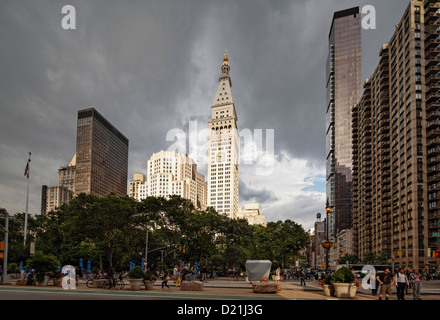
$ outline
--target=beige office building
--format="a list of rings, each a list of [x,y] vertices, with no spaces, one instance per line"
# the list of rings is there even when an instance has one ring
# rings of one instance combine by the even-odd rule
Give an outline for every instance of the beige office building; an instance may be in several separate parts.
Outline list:
[[[239,219],[246,219],[250,225],[261,225],[266,226],[266,220],[265,216],[261,214],[260,207],[259,203],[247,203],[243,205],[245,206],[244,207],[240,207],[237,213],[236,218]]]
[[[75,195],[75,189],[74,187],[75,183],[76,161],[76,154],[68,166],[62,165],[58,171],[57,185],[49,187],[46,185],[42,185],[41,212],[42,215],[46,214],[57,209],[63,204],[68,203]]]
[[[202,209],[206,209],[206,198],[207,186],[204,176],[197,171],[197,164],[186,155],[178,153],[174,151],[161,151],[152,155],[147,164],[147,181],[141,182],[143,175],[135,174],[134,178],[129,184],[134,186],[137,185],[137,193],[136,200],[142,200],[149,196],[168,198],[171,195],[178,195],[183,198],[191,200],[196,207]]]
[[[143,174],[138,173],[134,173],[133,178],[134,179],[129,182],[129,196],[133,198],[137,199],[138,192],[139,188],[139,185],[145,183],[145,175]]]
[[[44,184],[42,187],[42,197],[41,210],[41,214],[44,215],[50,212],[54,211],[63,205],[70,202],[74,196],[74,192],[73,192],[66,187],[62,186],[54,186],[48,187]]]

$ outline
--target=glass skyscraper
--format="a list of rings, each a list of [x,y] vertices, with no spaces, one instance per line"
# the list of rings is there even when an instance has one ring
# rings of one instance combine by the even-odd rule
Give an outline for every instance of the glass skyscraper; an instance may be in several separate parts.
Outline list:
[[[326,195],[332,213],[329,218],[330,237],[334,237],[339,231],[352,227],[352,147],[351,124],[351,109],[358,101],[361,96],[362,84],[361,51],[361,16],[359,6],[334,13],[329,35],[329,51],[327,63],[327,85],[326,126],[326,155],[327,165],[326,178],[327,182]]]

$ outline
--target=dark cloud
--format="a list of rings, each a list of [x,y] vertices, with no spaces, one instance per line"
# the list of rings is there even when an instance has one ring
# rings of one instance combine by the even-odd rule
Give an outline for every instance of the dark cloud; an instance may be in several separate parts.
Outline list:
[[[240,178],[239,183],[239,194],[240,202],[247,203],[254,202],[258,202],[262,204],[266,203],[267,202],[272,202],[277,201],[277,197],[275,196],[274,192],[267,189],[266,188],[260,189],[250,186],[246,185]]]
[[[93,106],[129,138],[129,178],[136,172],[146,172],[146,162],[152,153],[168,148],[166,133],[176,127],[187,131],[188,121],[196,121],[201,129],[206,126],[217,85],[223,53],[227,48],[231,66],[232,92],[237,111],[239,129],[275,129],[275,155],[288,154],[293,158],[306,160],[314,168],[325,168],[325,64],[327,56],[327,38],[333,12],[357,5],[375,5],[377,13],[377,30],[363,31],[363,62],[364,78],[372,73],[377,63],[380,45],[389,40],[409,1],[393,0],[388,1],[316,0],[302,1],[212,0],[97,1],[5,0],[0,3],[0,111],[0,206],[13,213],[25,210],[26,181],[23,176],[28,151],[32,151],[30,212],[35,214],[40,212],[41,184],[55,185],[58,166],[69,163],[75,151],[77,110]],[[296,205],[295,217],[308,216],[313,209],[306,205],[307,201],[295,197],[295,203],[288,204],[280,195],[276,181],[270,185],[252,184],[252,176],[241,176],[240,199],[272,203],[267,219],[293,214],[287,206]],[[74,5],[77,13],[76,31],[61,29],[61,7],[66,4]],[[303,195],[317,206],[316,193]]]

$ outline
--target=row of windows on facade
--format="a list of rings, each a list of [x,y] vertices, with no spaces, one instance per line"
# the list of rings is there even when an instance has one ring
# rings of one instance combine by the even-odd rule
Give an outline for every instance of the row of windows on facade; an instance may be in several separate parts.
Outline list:
[[[223,176],[223,174],[219,173],[218,176],[219,174],[218,178],[219,180],[222,179],[226,179],[230,178],[230,175],[227,175]],[[214,173],[212,174],[211,175],[211,179],[217,179],[216,175],[218,174]],[[229,182],[229,180],[225,181],[228,182]]]

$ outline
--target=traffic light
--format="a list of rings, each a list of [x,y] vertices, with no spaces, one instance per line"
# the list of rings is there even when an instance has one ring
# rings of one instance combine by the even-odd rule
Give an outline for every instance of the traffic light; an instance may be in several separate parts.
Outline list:
[[[326,211],[327,215],[330,215],[331,213],[331,207],[330,206],[326,206]]]
[[[436,250],[434,253],[434,257],[438,259],[440,259],[440,250]]]

